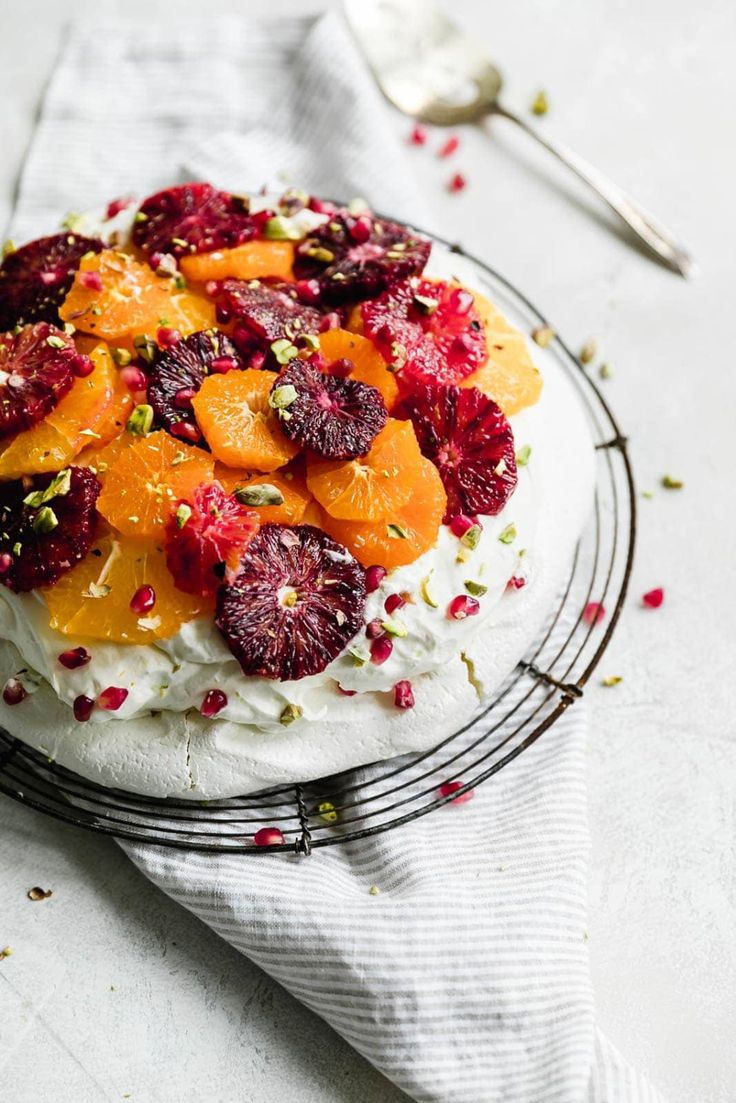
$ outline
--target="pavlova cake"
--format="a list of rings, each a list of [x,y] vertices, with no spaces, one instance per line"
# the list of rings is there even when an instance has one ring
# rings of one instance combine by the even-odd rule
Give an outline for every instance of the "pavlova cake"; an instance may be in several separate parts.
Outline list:
[[[200,183],[172,187],[143,201],[113,201],[102,216],[70,217],[63,232],[6,251],[0,272],[0,724],[59,763],[104,784],[147,794],[209,799],[312,778],[435,744],[471,718],[527,650],[568,567],[591,497],[593,454],[582,412],[548,351],[531,344],[476,288],[466,262],[405,226],[377,216],[358,201],[342,208],[295,190],[272,200],[233,195]]]

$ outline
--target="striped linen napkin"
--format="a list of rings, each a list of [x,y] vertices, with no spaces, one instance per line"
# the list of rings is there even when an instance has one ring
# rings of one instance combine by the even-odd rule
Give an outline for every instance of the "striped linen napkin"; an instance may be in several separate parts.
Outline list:
[[[429,1103],[658,1103],[660,1097],[596,1030],[585,932],[588,837],[586,799],[584,706],[577,703],[546,735],[461,806],[449,806],[386,834],[316,851],[309,858],[202,854],[126,844],[127,853],[152,880],[319,1014],[411,1098]],[[279,172],[322,194],[363,195],[378,207],[419,221],[420,199],[407,193],[399,146],[383,105],[341,22],[332,16],[271,21],[229,18],[207,23],[207,52],[201,50],[203,24],[187,19],[157,27],[85,22],[72,30],[52,79],[23,173],[11,232],[18,241],[50,229],[63,211],[97,205],[116,194],[141,193],[193,175],[243,189],[280,185]]]

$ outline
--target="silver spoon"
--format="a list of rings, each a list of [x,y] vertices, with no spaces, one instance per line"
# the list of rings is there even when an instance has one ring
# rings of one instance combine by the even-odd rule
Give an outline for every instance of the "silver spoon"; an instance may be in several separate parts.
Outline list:
[[[695,262],[673,235],[599,171],[558,142],[552,142],[498,101],[503,82],[499,70],[490,62],[474,40],[450,21],[430,0],[343,0],[346,16],[384,94],[402,113],[441,127],[479,121],[492,114],[513,121],[590,186],[664,264],[684,277],[693,274]]]

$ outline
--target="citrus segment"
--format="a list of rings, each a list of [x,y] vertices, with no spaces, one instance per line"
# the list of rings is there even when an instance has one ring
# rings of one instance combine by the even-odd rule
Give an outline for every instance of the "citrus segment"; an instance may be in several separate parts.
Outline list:
[[[329,373],[331,362],[342,359],[349,359],[355,365],[348,378],[374,386],[381,392],[388,410],[397,402],[399,390],[394,374],[389,371],[386,362],[371,341],[359,334],[337,328],[328,330],[320,335],[320,351],[327,362],[326,369]]]
[[[130,536],[157,536],[162,534],[173,504],[180,498],[187,498],[199,484],[212,478],[214,464],[211,457],[201,450],[176,440],[162,430],[137,439],[122,450],[107,471],[103,490],[98,501],[98,511],[119,531]]]
[[[382,521],[369,523],[339,520],[323,511],[320,524],[333,538],[346,546],[365,566],[378,563],[389,569],[409,564],[435,545],[446,506],[446,497],[439,473],[430,461],[422,457],[407,501]]]
[[[282,241],[255,240],[230,249],[225,249],[210,253],[197,254],[181,257],[180,268],[187,279],[200,282],[233,278],[246,280],[273,277],[289,280],[293,279],[292,268],[295,249],[290,242]]]
[[[75,378],[71,389],[45,419],[37,425],[16,435],[0,455],[0,478],[18,478],[25,474],[33,474],[59,470],[81,451],[90,440],[97,439],[98,427],[112,410],[115,399],[117,372],[105,344],[99,343],[89,353],[96,369],[85,378]]]
[[[190,291],[184,291],[171,294],[169,302],[160,321],[161,324],[176,329],[184,336],[214,327],[216,320],[215,304],[209,299]]]
[[[493,304],[475,291],[475,306],[480,315],[485,329],[489,360],[478,370],[461,382],[460,387],[476,387],[498,404],[506,416],[510,416],[537,402],[541,394],[543,384],[541,376],[533,361],[524,336],[509,323]]]
[[[73,323],[79,330],[113,341],[132,333],[144,333],[155,334],[161,319],[166,317],[170,301],[170,281],[161,279],[146,265],[140,263],[127,254],[112,250],[107,250],[99,254],[83,258],[71,288],[59,311],[62,321]]]
[[[135,539],[106,532],[96,541],[87,557],[52,588],[44,589],[43,595],[50,612],[50,626],[66,635],[134,644],[150,644],[152,640],[170,637],[178,631],[182,624],[212,610],[211,599],[186,594],[177,589],[167,567],[163,548],[153,541]],[[130,609],[131,598],[143,586],[153,587],[156,602],[150,612],[141,616]]]
[[[280,503],[260,506],[247,502],[248,506],[258,514],[261,523],[271,522],[280,524],[295,525],[301,522],[309,503],[313,500],[303,476],[292,472],[271,472],[267,477],[262,474],[253,474],[248,471],[236,471],[218,463],[215,467],[215,478],[219,480],[228,492],[232,493],[239,488],[249,488],[265,486],[274,487],[284,500]]]
[[[284,465],[297,454],[298,446],[285,438],[280,430],[276,413],[269,405],[269,398],[275,377],[272,373],[250,369],[208,376],[191,402],[200,428],[216,459],[229,466],[253,471],[270,472]]]
[[[421,466],[421,455],[412,424],[408,422],[389,419],[384,429],[379,433],[367,455],[351,461],[338,461],[309,459],[307,471],[307,485],[319,504],[334,517],[345,520],[378,521],[388,516],[409,500],[413,483]]]

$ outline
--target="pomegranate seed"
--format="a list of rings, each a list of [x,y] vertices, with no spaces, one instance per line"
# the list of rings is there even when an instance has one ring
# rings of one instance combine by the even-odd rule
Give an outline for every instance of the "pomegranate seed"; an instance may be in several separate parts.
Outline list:
[[[367,216],[363,215],[356,219],[349,227],[348,233],[353,241],[359,244],[365,243],[370,238],[372,231],[372,220]]]
[[[176,344],[182,340],[182,335],[177,329],[169,327],[163,326],[157,330],[156,339],[159,346],[164,349],[169,348]]]
[[[319,331],[322,332],[332,329],[340,328],[341,324],[341,319],[339,314],[335,312],[331,312],[324,315],[319,326]]]
[[[507,583],[507,590],[518,589],[516,590],[523,588],[526,584],[526,579],[521,576],[512,576]]]
[[[328,201],[319,199],[315,197],[311,197],[308,204],[309,209],[319,214],[323,214],[329,217],[335,213],[336,209],[335,205]]]
[[[384,635],[384,630],[380,618],[376,618],[367,624],[365,632],[367,637],[370,639],[377,639]]]
[[[343,687],[338,684],[337,686],[338,692],[342,695],[349,697],[356,695],[357,691],[344,689]]]
[[[265,827],[258,830],[254,835],[253,840],[256,846],[261,847],[277,844],[283,844],[285,840],[282,832],[277,827]]]
[[[263,370],[266,358],[266,354],[261,350],[252,353],[248,362],[248,366],[253,370]]]
[[[271,209],[265,209],[258,212],[253,215],[253,220],[259,232],[260,232],[268,221],[272,218],[276,217],[276,212]]]
[[[455,173],[448,183],[448,190],[453,193],[461,191],[466,187],[467,182],[465,177],[460,173]]]
[[[459,288],[452,291],[449,300],[449,305],[452,312],[457,314],[466,315],[470,310],[474,303],[474,296],[468,290]]]
[[[117,198],[109,203],[106,210],[106,219],[110,220],[133,203],[133,197]]]
[[[595,602],[590,602],[585,607],[583,614],[583,619],[585,623],[592,626],[600,622],[605,616],[605,609],[602,604]]]
[[[8,553],[3,553],[0,557],[0,576],[5,575],[13,563],[13,557]]]
[[[192,400],[196,393],[196,389],[191,387],[185,387],[176,392],[174,396],[174,406],[180,410],[191,409],[192,405]]]
[[[163,260],[163,255],[160,251],[155,251],[150,254],[149,259],[149,264],[151,268],[156,272]]]
[[[86,271],[79,274],[79,281],[82,286],[88,290],[99,291],[103,291],[103,282],[99,272],[93,271]]]
[[[2,694],[3,700],[7,705],[12,706],[19,704],[28,696],[26,689],[18,679],[12,678],[6,683]]]
[[[219,324],[226,324],[231,321],[232,315],[230,308],[224,304],[217,303],[216,308],[216,319]]]
[[[58,656],[58,660],[66,669],[77,669],[88,664],[93,656],[82,646],[65,651]]]
[[[136,615],[140,616],[151,611],[156,603],[156,596],[155,591],[152,586],[145,584],[140,587],[136,591],[130,601],[130,609]]]
[[[457,595],[449,604],[447,614],[450,619],[461,620],[477,614],[480,608],[479,602],[474,598],[464,595]]]
[[[231,357],[218,357],[211,361],[210,366],[210,372],[217,374],[224,374],[238,367],[237,362]]]
[[[300,300],[307,305],[315,305],[319,303],[321,295],[319,281],[312,279],[298,280],[293,286]]]
[[[391,656],[393,649],[393,644],[391,640],[388,636],[384,635],[380,637],[373,639],[370,647],[371,657],[371,662],[375,665],[382,665]]]
[[[642,599],[644,606],[651,608],[659,608],[662,604],[664,600],[664,589],[660,587],[651,590],[643,594]]]
[[[389,595],[386,599],[384,605],[385,610],[389,615],[406,605],[406,599],[399,593],[395,593]]]
[[[195,424],[182,420],[171,425],[169,432],[177,438],[197,445],[201,439],[201,434],[199,429]]]
[[[394,687],[394,702],[397,708],[404,709],[409,709],[415,706],[415,700],[412,687],[411,682],[407,680],[401,680]]]
[[[478,523],[478,521],[469,516],[460,514],[452,517],[449,523],[449,527],[454,535],[459,538],[462,538],[468,530]]]
[[[210,718],[215,716],[227,705],[228,701],[227,695],[222,691],[218,689],[211,689],[205,694],[200,708],[200,712],[203,717]]]
[[[459,148],[459,138],[455,135],[451,135],[446,141],[439,150],[438,156],[441,158],[446,158],[452,155]]]
[[[442,797],[447,797],[463,788],[463,783],[459,781],[450,781],[442,784],[439,788],[439,792]],[[470,789],[448,803],[457,804],[464,803],[472,799],[474,795],[474,790]]]
[[[94,700],[84,695],[77,696],[73,703],[73,711],[75,719],[79,722],[84,722],[89,720],[94,707]]]
[[[147,385],[147,378],[142,369],[133,365],[131,365],[121,369],[120,376],[127,387],[132,392],[136,392],[144,390]]]
[[[347,358],[341,358],[331,363],[329,370],[329,374],[338,376],[341,378],[348,378],[352,373],[355,366],[353,361]]]
[[[365,579],[366,592],[371,593],[378,589],[387,574],[387,570],[382,566],[378,565],[374,565],[366,568]]]
[[[410,144],[421,146],[427,143],[427,131],[425,127],[417,124],[411,132],[409,140]]]
[[[94,370],[95,366],[91,359],[81,355],[74,358],[72,365],[72,370],[74,375],[79,378],[87,378]]]
[[[128,695],[128,690],[121,687],[109,686],[98,695],[97,703],[100,708],[107,711],[115,711],[121,707]]]

